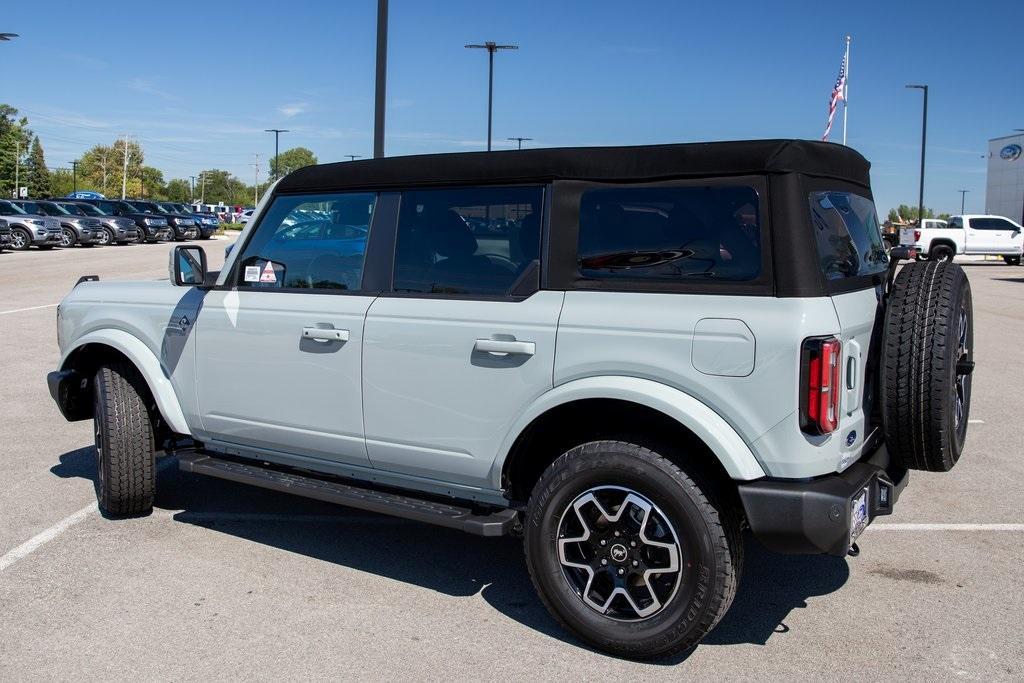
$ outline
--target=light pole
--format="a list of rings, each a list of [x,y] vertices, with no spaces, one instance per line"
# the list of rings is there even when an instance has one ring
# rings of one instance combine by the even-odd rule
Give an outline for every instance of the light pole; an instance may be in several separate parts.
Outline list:
[[[275,136],[275,146],[274,169],[274,174],[279,176],[280,172],[278,161],[279,151],[279,135],[290,131],[286,129],[265,129],[265,132],[272,132]]]
[[[77,167],[80,163],[77,159],[70,162],[73,172],[73,194],[77,192]]]
[[[927,127],[928,93],[928,85],[914,84],[908,84],[905,88],[914,89],[919,89],[923,91],[922,137],[921,150],[921,164],[920,175],[919,198],[919,228],[922,224],[924,207],[923,195],[924,191],[925,163],[926,137]]]
[[[965,189],[958,190],[961,194],[961,214],[964,214],[965,210],[965,195],[970,191]]]
[[[475,49],[486,49],[488,53],[489,63],[488,94],[488,113],[487,136],[487,151],[491,151],[492,145],[492,122],[493,100],[493,75],[494,55],[497,50],[517,50],[520,48],[516,45],[499,45],[492,41],[488,41],[483,44],[471,44],[465,45],[466,48]]]
[[[353,161],[358,158],[362,158],[361,155],[354,155],[349,154],[345,155],[342,155],[346,157],[351,161]]]
[[[195,184],[196,176],[192,175],[194,176],[189,176],[191,181],[190,190],[190,202],[194,205],[194,196]]]
[[[376,59],[375,100],[374,123],[374,143],[373,158],[380,158],[384,156],[384,142],[386,91],[387,34],[388,22],[388,0],[378,0],[377,24]]]
[[[518,150],[522,150],[522,143],[525,141],[532,141],[532,138],[524,137],[510,137],[506,140],[513,141],[517,141],[518,145]]]

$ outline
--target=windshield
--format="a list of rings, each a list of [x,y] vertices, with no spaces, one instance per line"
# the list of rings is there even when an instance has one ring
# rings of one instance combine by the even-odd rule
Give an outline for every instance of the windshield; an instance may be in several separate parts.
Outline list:
[[[81,208],[74,204],[68,204],[66,203],[57,205],[66,212],[73,215],[82,216],[87,215]]]
[[[92,204],[81,204],[76,206],[82,211],[84,215],[95,216],[105,216],[110,215],[102,209]]]
[[[13,215],[24,215],[26,212],[16,205],[6,201],[0,201],[0,214]]]
[[[165,203],[158,205],[167,213],[178,214],[185,213],[180,206],[172,203]]]
[[[137,201],[133,202],[126,202],[137,210],[146,213],[160,213],[158,214],[167,213],[155,204],[148,202]]]
[[[45,204],[41,204],[40,206],[44,207],[51,212],[51,216],[55,212],[61,215],[70,215],[70,212],[62,206],[58,204],[54,203],[47,203]]]

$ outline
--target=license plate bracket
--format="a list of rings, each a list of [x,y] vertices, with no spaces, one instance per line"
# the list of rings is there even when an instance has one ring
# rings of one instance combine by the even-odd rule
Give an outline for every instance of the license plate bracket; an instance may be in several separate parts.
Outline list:
[[[869,497],[870,487],[866,487],[851,500],[850,521],[850,544],[852,545],[863,532],[870,522],[869,505]]]

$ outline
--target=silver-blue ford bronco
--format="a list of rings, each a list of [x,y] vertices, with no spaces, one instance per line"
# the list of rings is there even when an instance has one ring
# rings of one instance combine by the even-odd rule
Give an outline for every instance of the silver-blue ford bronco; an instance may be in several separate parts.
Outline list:
[[[971,393],[973,304],[964,271],[950,262],[897,263],[914,255],[908,248],[885,249],[873,204],[866,159],[840,144],[776,140],[635,147],[557,149],[403,157],[306,167],[283,178],[263,200],[219,272],[209,272],[202,247],[180,246],[171,251],[170,282],[79,282],[58,307],[59,367],[48,376],[50,391],[67,420],[94,420],[99,506],[109,516],[148,514],[154,503],[157,457],[172,455],[184,470],[490,536],[520,534],[536,590],[555,618],[585,641],[612,654],[653,658],[692,647],[719,622],[736,593],[747,532],[770,549],[788,553],[856,554],[858,536],[876,517],[891,514],[912,470],[949,471],[963,452]]]

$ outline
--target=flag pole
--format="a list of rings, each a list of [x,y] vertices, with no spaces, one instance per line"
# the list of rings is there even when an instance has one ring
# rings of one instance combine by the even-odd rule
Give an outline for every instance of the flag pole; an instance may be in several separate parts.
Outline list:
[[[851,35],[846,35],[846,52],[845,56],[846,76],[844,85],[843,102],[844,106],[843,117],[843,144],[846,145],[847,139],[847,120],[848,98],[848,86],[850,75],[850,49]]]

